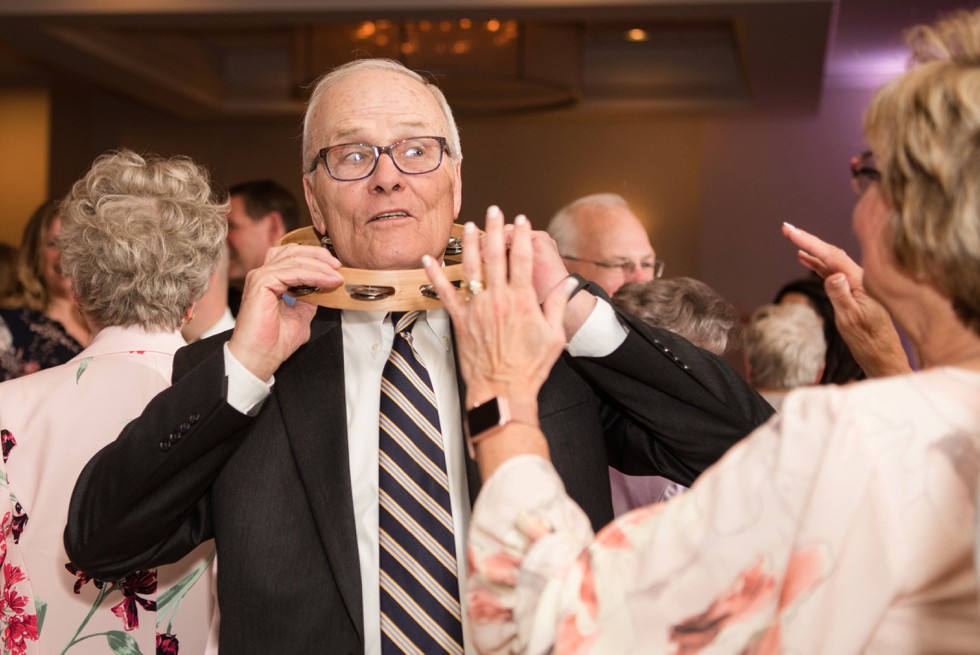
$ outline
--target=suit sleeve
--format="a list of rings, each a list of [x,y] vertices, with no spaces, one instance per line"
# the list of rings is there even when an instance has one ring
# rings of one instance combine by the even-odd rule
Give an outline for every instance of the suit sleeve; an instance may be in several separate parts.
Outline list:
[[[129,423],[116,440],[99,451],[82,470],[72,495],[64,538],[66,549],[73,563],[88,575],[102,579],[114,579],[136,570],[177,561],[200,543],[212,537],[208,489],[244,437],[242,428],[251,420],[226,403],[223,355],[219,340],[181,349],[174,360],[174,385],[157,395],[138,418]]]
[[[652,327],[636,317],[617,310],[617,315],[629,332],[624,342],[608,356],[594,358],[582,357],[570,358],[571,364],[600,397],[603,426],[610,465],[626,473],[637,475],[660,475],[689,486],[700,473],[715,462],[735,443],[767,420],[775,411],[724,359],[697,347],[671,331]]]

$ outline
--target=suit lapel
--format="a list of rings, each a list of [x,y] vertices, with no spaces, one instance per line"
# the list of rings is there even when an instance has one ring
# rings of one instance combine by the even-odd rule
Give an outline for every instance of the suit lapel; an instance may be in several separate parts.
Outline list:
[[[363,602],[359,568],[356,564],[358,552],[350,476],[344,374],[344,359],[340,313],[336,310],[320,309],[312,324],[310,341],[290,358],[289,365],[278,370],[276,388],[289,390],[277,397],[287,435],[323,546],[348,613],[363,642]]]

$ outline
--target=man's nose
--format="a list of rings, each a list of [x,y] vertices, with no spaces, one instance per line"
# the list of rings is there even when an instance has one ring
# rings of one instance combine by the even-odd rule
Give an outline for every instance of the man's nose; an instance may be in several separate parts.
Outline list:
[[[390,152],[379,153],[379,157],[371,177],[376,189],[383,190],[393,190],[400,187],[400,183],[404,174],[398,169]]]
[[[632,272],[627,274],[628,281],[633,282],[643,282],[653,280],[653,269],[637,265]]]

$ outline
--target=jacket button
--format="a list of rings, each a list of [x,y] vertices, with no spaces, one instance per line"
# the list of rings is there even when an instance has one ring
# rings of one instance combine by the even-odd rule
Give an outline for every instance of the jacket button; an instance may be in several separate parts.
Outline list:
[[[170,449],[171,445],[169,441],[163,441],[159,444],[161,452],[166,452]]]
[[[181,435],[180,434],[176,432],[172,432],[169,436],[169,444],[171,445],[175,444],[181,439]]]
[[[196,424],[200,419],[200,418],[199,414],[193,413],[195,414],[191,414],[188,418],[188,422],[192,425]]]
[[[185,434],[190,430],[191,426],[190,422],[184,421],[186,422],[182,422],[179,426],[178,429],[181,434]]]

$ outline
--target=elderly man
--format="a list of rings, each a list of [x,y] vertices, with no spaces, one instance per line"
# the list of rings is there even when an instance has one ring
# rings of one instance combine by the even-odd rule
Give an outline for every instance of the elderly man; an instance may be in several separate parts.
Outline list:
[[[658,260],[644,227],[620,195],[609,193],[581,197],[559,210],[552,219],[547,230],[556,243],[570,273],[577,274],[598,284],[610,297],[626,282],[642,282],[661,277],[664,269],[664,260]]]
[[[304,191],[315,228],[330,235],[337,257],[324,248],[292,244],[272,249],[263,265],[248,276],[236,327],[223,348],[221,337],[193,344],[177,355],[174,385],[88,464],[77,485],[65,538],[74,562],[85,571],[105,577],[178,556],[212,536],[218,548],[222,647],[226,652],[463,653],[459,580],[465,578],[463,536],[481,479],[474,463],[466,458],[463,436],[464,390],[456,374],[449,320],[444,310],[391,315],[383,311],[342,311],[291,300],[290,287],[335,288],[343,283],[338,266],[378,270],[420,268],[422,256],[441,257],[460,207],[460,144],[452,113],[439,90],[394,61],[361,59],[325,75],[311,95],[304,125]],[[671,335],[639,324],[624,329],[609,305],[586,288],[572,299],[567,321],[568,351],[551,372],[538,399],[541,421],[569,490],[599,527],[612,518],[606,451],[642,472],[666,474],[687,483],[772,411],[731,369]],[[539,294],[567,277],[552,241],[542,233],[535,239]],[[467,414],[467,423],[506,422],[508,401],[516,407],[521,399],[504,397]],[[490,209],[487,220],[503,221],[498,209]]]

